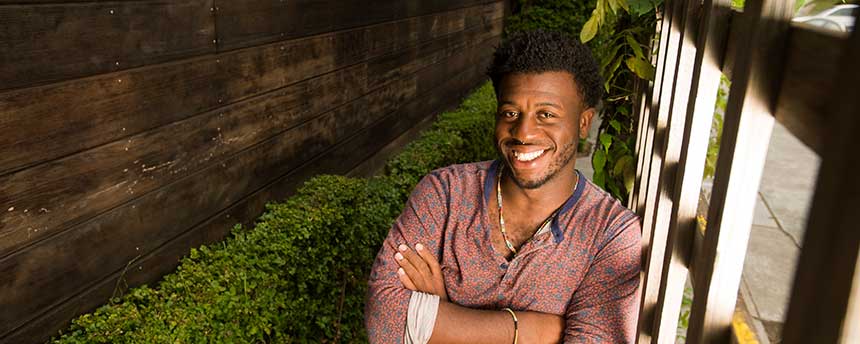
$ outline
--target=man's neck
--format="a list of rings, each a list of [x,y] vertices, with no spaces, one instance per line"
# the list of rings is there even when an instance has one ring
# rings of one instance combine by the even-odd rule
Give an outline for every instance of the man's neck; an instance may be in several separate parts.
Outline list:
[[[571,195],[574,189],[574,185],[577,181],[577,173],[571,167],[568,173],[560,173],[544,184],[537,188],[531,189],[523,188],[516,182],[510,174],[504,174],[502,181],[502,194],[505,203],[505,207],[513,207],[530,212],[542,213],[551,212],[562,205]]]

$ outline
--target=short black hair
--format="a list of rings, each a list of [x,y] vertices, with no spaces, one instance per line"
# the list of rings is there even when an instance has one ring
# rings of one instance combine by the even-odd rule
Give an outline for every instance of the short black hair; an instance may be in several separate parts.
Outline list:
[[[492,63],[487,72],[494,86],[497,96],[501,80],[505,75],[515,73],[537,73],[559,71],[565,71],[572,74],[577,85],[586,107],[596,107],[600,100],[603,92],[602,81],[597,63],[588,47],[581,43],[578,39],[574,39],[563,33],[553,31],[535,30],[515,34],[504,40],[494,53]]]

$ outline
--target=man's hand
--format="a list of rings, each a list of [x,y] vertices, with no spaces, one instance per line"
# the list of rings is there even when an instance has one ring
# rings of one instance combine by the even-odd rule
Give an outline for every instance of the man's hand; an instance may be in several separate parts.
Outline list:
[[[441,300],[439,307],[439,313],[430,343],[465,343],[513,341],[513,322],[510,314],[504,311],[476,310],[449,303],[440,266],[435,257],[421,244],[416,244],[414,250],[401,243],[394,257],[399,266],[398,277],[405,288],[439,296]],[[534,312],[516,311],[519,322],[519,342],[528,343],[559,343],[563,338],[564,318],[558,315]],[[498,337],[488,337],[487,332],[473,330],[476,328],[486,329],[491,328],[499,329],[493,333]]]
[[[422,292],[439,296],[442,301],[448,301],[448,298],[441,269],[437,260],[421,243],[415,245],[415,250],[411,250],[408,246],[402,244],[398,247],[398,251],[395,255],[395,259],[400,267],[398,270],[398,276],[402,284],[409,290]]]

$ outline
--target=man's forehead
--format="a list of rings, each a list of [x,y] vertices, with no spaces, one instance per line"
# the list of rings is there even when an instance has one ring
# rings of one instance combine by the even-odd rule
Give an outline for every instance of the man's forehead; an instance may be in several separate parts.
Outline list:
[[[518,94],[526,93],[533,96],[544,97],[548,99],[547,102],[554,102],[550,99],[556,99],[560,98],[567,101],[577,101],[581,100],[576,82],[572,74],[565,71],[547,71],[549,72],[529,73],[514,73],[506,75],[501,79],[500,88],[498,94],[500,102],[507,101],[513,101],[509,98]]]

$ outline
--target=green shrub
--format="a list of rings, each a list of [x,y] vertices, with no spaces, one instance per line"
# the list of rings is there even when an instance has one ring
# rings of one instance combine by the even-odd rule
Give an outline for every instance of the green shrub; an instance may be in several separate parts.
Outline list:
[[[519,0],[519,12],[507,17],[504,30],[507,35],[517,32],[529,31],[540,29],[564,32],[576,38],[595,6],[596,0],[586,0],[582,1],[572,0]]]
[[[92,313],[77,317],[54,343],[235,343],[268,342],[284,343],[367,342],[362,315],[368,273],[380,245],[414,184],[430,170],[454,163],[491,159],[495,157],[492,139],[495,99],[491,85],[486,83],[465,100],[458,109],[442,114],[430,129],[386,165],[385,175],[368,179],[323,175],[312,178],[293,196],[281,203],[270,204],[253,228],[235,227],[231,236],[222,242],[194,249],[181,262],[176,271],[168,275],[154,288],[143,286],[135,288]]]
[[[464,100],[461,106],[455,110],[440,114],[430,129],[422,133],[419,139],[407,145],[403,151],[386,164],[385,173],[404,194],[404,199],[419,180],[431,170],[456,163],[489,160],[494,159],[497,155],[493,144],[494,128],[494,114],[496,110],[496,100],[492,85],[488,82],[476,90]]]

